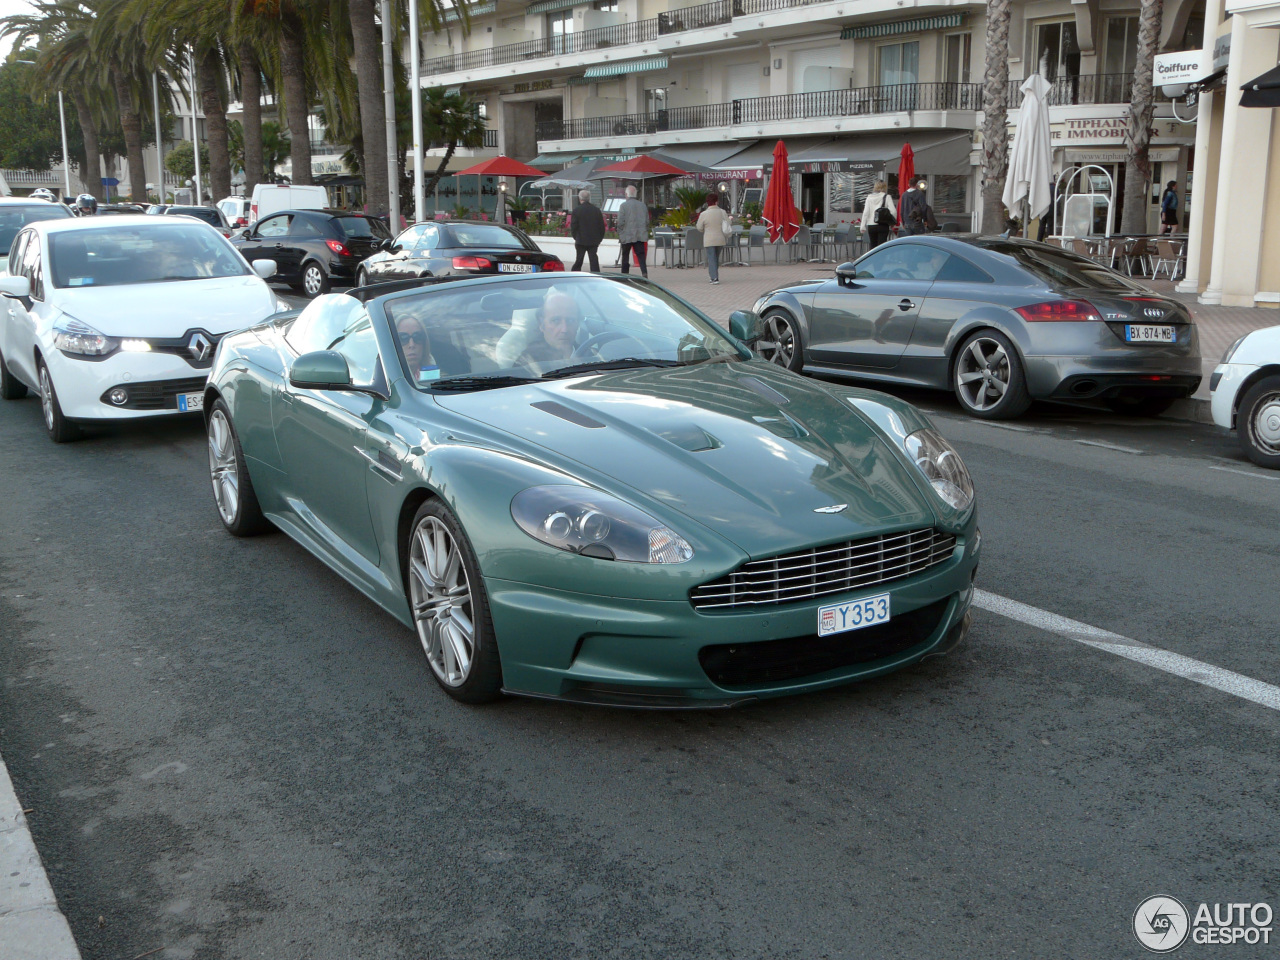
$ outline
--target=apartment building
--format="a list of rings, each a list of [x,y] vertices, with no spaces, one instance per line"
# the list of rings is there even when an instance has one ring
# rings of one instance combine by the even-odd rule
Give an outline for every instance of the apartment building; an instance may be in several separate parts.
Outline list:
[[[830,223],[854,219],[876,178],[895,178],[902,146],[911,143],[917,172],[928,178],[939,220],[972,230],[980,207],[981,83],[985,68],[985,4],[960,0],[721,0],[687,7],[677,0],[492,0],[474,8],[469,36],[454,28],[421,40],[423,85],[463,89],[480,103],[497,132],[497,150],[549,170],[594,157],[619,157],[654,149],[714,168],[703,181],[724,182],[735,198],[755,198],[767,182],[777,139],[788,144],[796,199],[808,216]],[[1051,82],[1055,161],[1059,168],[1084,161],[1104,164],[1118,176],[1123,168],[1123,137],[1137,43],[1136,0],[1025,0],[1016,3],[1009,44],[1012,88],[1038,67]],[[1153,155],[1159,165],[1155,181],[1190,181],[1195,125],[1180,123],[1167,101],[1157,108]],[[1205,0],[1169,0],[1161,48],[1181,50],[1186,37],[1203,33]],[[1153,187],[1152,226],[1157,216],[1158,188]]]

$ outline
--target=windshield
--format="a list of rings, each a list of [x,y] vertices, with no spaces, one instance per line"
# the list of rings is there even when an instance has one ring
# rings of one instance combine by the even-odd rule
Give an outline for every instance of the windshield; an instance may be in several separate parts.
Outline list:
[[[421,389],[452,389],[463,386],[502,386],[514,377],[525,379],[570,375],[574,369],[663,366],[745,358],[740,349],[689,307],[662,291],[605,279],[568,282],[542,278],[456,289],[445,286],[389,301],[385,308],[397,335],[402,360],[411,380]]]
[[[1011,257],[1022,267],[1054,289],[1075,289],[1085,288],[1126,293],[1144,292],[1144,288],[1105,266],[1067,252],[1046,247],[1034,247],[995,240],[982,243],[983,247],[995,253]]]
[[[219,211],[211,208],[203,207],[170,207],[165,211],[166,215],[193,217],[220,228],[223,222]]]
[[[70,211],[62,205],[42,201],[29,204],[8,204],[0,205],[0,252],[7,254],[18,232],[26,225],[37,221],[72,217]]]
[[[178,223],[118,226],[54,232],[49,235],[50,265],[53,284],[57,288],[124,285],[249,275],[250,271],[244,261],[224,239],[201,224]]]
[[[519,235],[499,225],[458,223],[449,225],[457,247],[516,248],[528,248]]]
[[[347,238],[366,238],[389,239],[391,235],[388,226],[381,220],[362,217],[338,217],[336,221]]]

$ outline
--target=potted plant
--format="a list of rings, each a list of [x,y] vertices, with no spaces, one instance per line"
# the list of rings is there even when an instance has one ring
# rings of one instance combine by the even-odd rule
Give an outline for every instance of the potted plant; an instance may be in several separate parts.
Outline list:
[[[532,207],[532,203],[530,199],[517,196],[511,196],[506,199],[506,209],[514,223],[521,224],[525,222]]]

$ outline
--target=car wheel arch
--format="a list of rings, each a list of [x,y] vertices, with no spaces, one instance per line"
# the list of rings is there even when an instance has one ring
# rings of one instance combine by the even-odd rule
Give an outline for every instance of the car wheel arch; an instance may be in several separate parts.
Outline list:
[[[1018,354],[1018,359],[1026,369],[1026,353],[1024,345],[1016,331],[1010,329],[1007,325],[995,321],[989,317],[975,317],[968,321],[962,321],[954,325],[948,335],[946,347],[947,367],[946,389],[950,389],[955,373],[955,367],[959,357],[959,348],[973,333],[985,330],[991,330],[1001,334],[1011,342]]]
[[[802,348],[810,342],[811,336],[809,311],[793,294],[783,293],[774,296],[762,306],[760,316],[764,317],[771,312],[780,311],[786,314],[796,325],[802,340]]]
[[[1237,419],[1241,401],[1255,383],[1266,377],[1280,374],[1280,363],[1264,364],[1248,375],[1236,390],[1232,403],[1231,420],[1233,429],[1237,428]]]
[[[408,577],[408,562],[409,536],[411,532],[414,518],[423,504],[433,499],[438,500],[442,499],[437,491],[429,487],[421,486],[413,489],[407,494],[401,504],[396,526],[396,555],[401,585],[406,594],[409,588]]]

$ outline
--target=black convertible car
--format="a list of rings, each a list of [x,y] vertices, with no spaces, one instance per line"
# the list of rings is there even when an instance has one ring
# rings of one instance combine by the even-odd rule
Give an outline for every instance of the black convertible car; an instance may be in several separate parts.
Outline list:
[[[286,283],[313,298],[328,291],[333,280],[352,282],[362,262],[384,242],[389,242],[391,234],[384,220],[342,210],[285,210],[267,216],[232,237],[232,242],[247,260],[268,259],[277,261],[277,272],[271,281]]]
[[[543,252],[523,231],[494,222],[456,221],[419,223],[409,227],[360,266],[356,281],[358,285],[431,276],[517,274],[565,270],[559,257]]]

